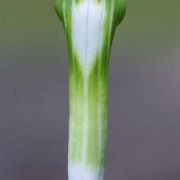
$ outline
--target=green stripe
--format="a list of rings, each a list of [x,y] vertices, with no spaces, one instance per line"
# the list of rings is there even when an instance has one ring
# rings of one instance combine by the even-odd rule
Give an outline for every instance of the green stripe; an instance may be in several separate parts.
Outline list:
[[[105,2],[105,14],[103,18],[103,37],[102,48],[100,52],[97,49],[97,54],[93,62],[94,62],[89,71],[84,73],[83,68],[87,68],[81,66],[80,61],[78,54],[75,50],[74,45],[72,41],[72,5],[73,1],[80,6],[83,1],[86,0],[57,0],[56,5],[56,11],[62,22],[64,26],[65,32],[67,37],[69,54],[69,120],[69,164],[84,164],[89,167],[101,170],[104,170],[106,156],[107,126],[107,97],[108,75],[109,60],[111,45],[113,37],[114,32],[116,27],[122,20],[125,14],[125,0],[92,0],[97,3],[99,7],[103,1]]]

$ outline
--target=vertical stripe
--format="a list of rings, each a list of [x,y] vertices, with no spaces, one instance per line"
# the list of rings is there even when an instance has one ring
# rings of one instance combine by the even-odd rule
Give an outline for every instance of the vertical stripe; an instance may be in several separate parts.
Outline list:
[[[116,26],[123,18],[125,11],[125,0],[57,0],[56,5],[56,10],[65,28],[68,42],[69,58],[69,71],[70,69],[69,78],[69,139],[68,168],[69,180],[103,180],[103,177],[105,165],[107,133],[107,93],[108,73],[110,49],[114,31]]]

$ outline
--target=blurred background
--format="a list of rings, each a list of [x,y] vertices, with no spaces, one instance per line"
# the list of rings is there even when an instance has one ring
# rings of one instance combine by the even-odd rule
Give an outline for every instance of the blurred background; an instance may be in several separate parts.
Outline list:
[[[107,167],[105,180],[180,180],[180,174],[180,57],[180,0],[135,0],[128,0],[127,5],[127,13],[125,19],[116,32],[112,49],[110,69],[109,98],[109,126]],[[54,10],[54,0],[16,0],[12,1],[0,0],[0,180],[58,180],[67,179],[67,149],[68,127],[68,60],[66,42],[62,26],[57,17]]]

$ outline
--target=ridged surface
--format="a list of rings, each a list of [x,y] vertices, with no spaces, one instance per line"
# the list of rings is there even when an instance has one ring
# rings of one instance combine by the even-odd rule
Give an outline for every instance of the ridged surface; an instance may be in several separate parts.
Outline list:
[[[69,92],[70,93],[69,100],[70,109],[69,132],[69,154],[68,161],[69,180],[102,180],[103,176],[106,156],[107,122],[107,90],[108,72],[110,49],[115,28],[120,22],[124,16],[125,10],[125,4],[124,0],[103,0],[99,1],[91,0],[65,0],[60,1],[58,0],[56,4],[56,10],[64,26],[67,37],[70,61]]]

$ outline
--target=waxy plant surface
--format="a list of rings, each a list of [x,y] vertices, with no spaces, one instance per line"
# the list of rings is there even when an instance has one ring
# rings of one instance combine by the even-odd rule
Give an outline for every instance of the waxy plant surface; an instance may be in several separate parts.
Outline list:
[[[70,92],[69,101],[70,106],[69,119],[69,147],[68,164],[69,180],[102,180],[103,178],[106,156],[107,122],[107,91],[109,59],[112,40],[116,26],[120,23],[124,16],[125,12],[125,0],[57,0],[56,5],[56,11],[63,24],[68,42],[69,58],[69,69],[70,73],[69,78],[69,94]]]

